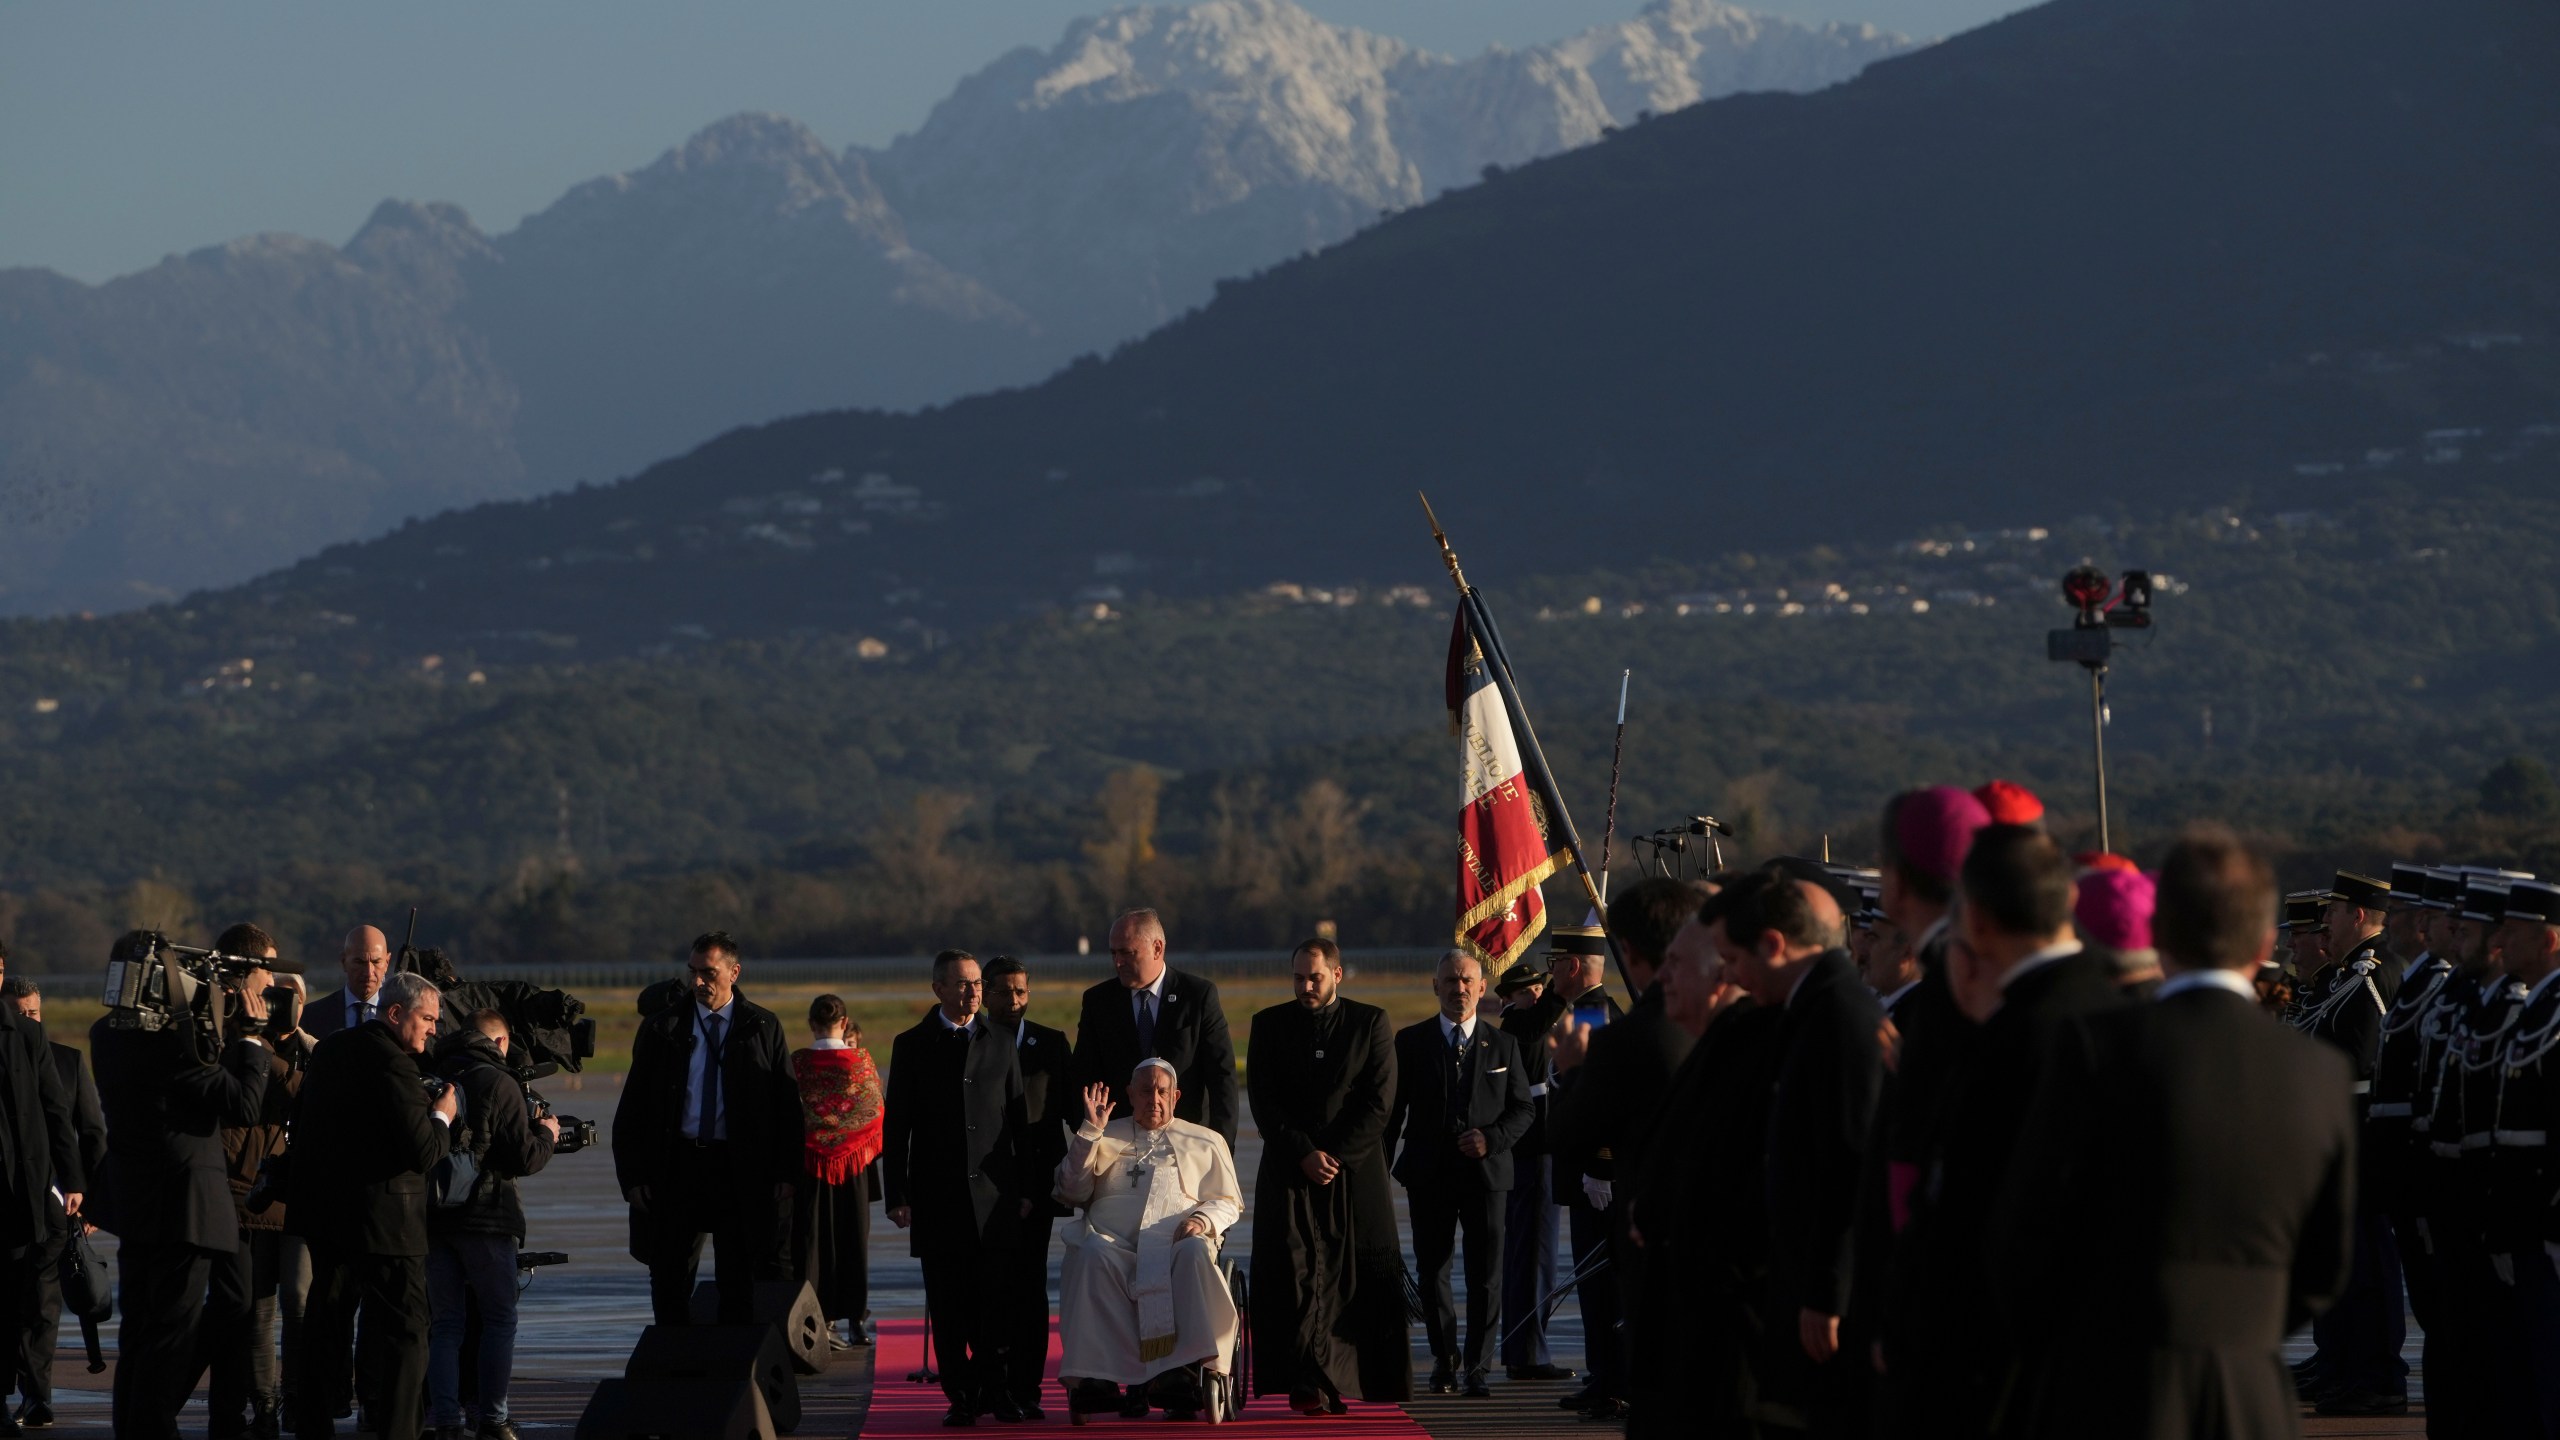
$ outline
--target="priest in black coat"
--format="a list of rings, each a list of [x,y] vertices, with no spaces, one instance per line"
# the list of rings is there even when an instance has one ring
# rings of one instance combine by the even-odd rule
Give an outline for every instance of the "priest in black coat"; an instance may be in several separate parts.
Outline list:
[[[1160,1058],[1175,1066],[1180,1097],[1175,1117],[1215,1129],[1234,1151],[1238,1132],[1238,1087],[1232,1038],[1214,982],[1170,968],[1166,958],[1167,938],[1160,915],[1149,908],[1121,915],[1109,934],[1115,978],[1090,987],[1082,994],[1074,1050],[1072,1096],[1097,1083],[1108,1085],[1115,1106],[1127,1113],[1126,1084],[1141,1059]]]
[[[1258,1012],[1253,1019],[1249,1099],[1264,1144],[1253,1200],[1251,1290],[1256,1394],[1284,1393],[1301,1413],[1341,1413],[1346,1391],[1372,1402],[1401,1403],[1411,1396],[1412,1382],[1400,1239],[1382,1140],[1398,1086],[1392,1036],[1385,1010],[1340,997],[1341,960],[1333,941],[1314,938],[1292,954],[1296,999]]]
[[[1886,1365],[1881,1399],[1898,1418],[1897,1434],[1988,1434],[2015,1356],[1998,1339],[1997,1312],[1980,1280],[1987,1271],[1991,1218],[2057,1033],[2074,1020],[2127,1003],[2109,961],[2081,947],[2072,920],[2076,895],[2073,861],[2040,828],[1995,824],[1977,832],[1960,874],[1963,903],[1956,913],[1947,966],[1954,998],[1980,1030],[1951,1078],[1946,1103],[1930,1128],[1908,1224],[1894,1248],[1880,1328]]]
[[[998,1030],[1012,1033],[1024,1091],[1021,1172],[1038,1192],[1012,1249],[1006,1308],[1012,1323],[1007,1352],[1024,1363],[1009,1363],[1008,1384],[1017,1407],[1030,1419],[1041,1419],[1042,1368],[1051,1332],[1052,1299],[1048,1282],[1054,1219],[1072,1211],[1056,1202],[1049,1192],[1056,1168],[1066,1155],[1068,1130],[1080,1121],[1071,1079],[1072,1050],[1066,1033],[1027,1019],[1031,983],[1025,965],[1014,957],[997,955],[986,964],[986,1012]]]
[[[2286,1334],[2329,1306],[2345,1288],[2352,1259],[2356,1140],[2348,1059],[2265,1018],[2250,978],[2272,952],[2276,889],[2268,865],[2224,830],[2202,830],[2178,842],[2162,863],[2152,931],[2168,976],[2154,1001],[2083,1018],[2062,1030],[2019,1146],[1992,1229],[1995,1279],[2019,1352],[2030,1357],[2011,1383],[2007,1429],[2019,1435],[2095,1440],[2288,1436],[2298,1433],[2300,1408],[2281,1351]]]

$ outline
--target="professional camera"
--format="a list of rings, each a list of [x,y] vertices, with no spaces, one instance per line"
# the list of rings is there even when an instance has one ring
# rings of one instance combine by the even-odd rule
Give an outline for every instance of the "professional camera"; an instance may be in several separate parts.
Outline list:
[[[173,944],[157,931],[135,931],[115,942],[106,968],[102,996],[110,1028],[155,1031],[190,1025],[202,1043],[199,1053],[209,1056],[218,1051],[223,1023],[243,1011],[243,987],[252,973],[302,975],[304,967],[297,961],[228,955],[212,950]],[[292,1034],[299,1021],[299,993],[279,984],[263,991],[269,1012],[263,1029],[271,1038]]]
[[[533,1088],[531,1080],[547,1078],[559,1070],[556,1065],[545,1062],[524,1067],[517,1072],[522,1085],[530,1119],[537,1123],[546,1117],[557,1120],[561,1128],[553,1154],[572,1154],[598,1144],[598,1129],[595,1121],[556,1112],[546,1098]]]

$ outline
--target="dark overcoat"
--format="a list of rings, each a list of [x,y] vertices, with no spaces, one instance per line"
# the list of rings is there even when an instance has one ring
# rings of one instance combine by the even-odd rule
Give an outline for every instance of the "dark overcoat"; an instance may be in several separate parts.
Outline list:
[[[0,1074],[0,1184],[0,1251],[15,1252],[49,1238],[58,1209],[50,1194],[57,1187],[66,1194],[84,1192],[88,1187],[69,1095],[62,1083],[48,1043],[39,1025],[16,1014],[13,1005],[0,1008]]]
[[[1038,1200],[1048,1193],[1047,1176],[1026,1172],[1024,1091],[1015,1035],[979,1016],[972,1022],[967,1040],[957,1039],[936,1012],[894,1038],[884,1100],[882,1171],[885,1206],[911,1208],[910,1248],[913,1255],[960,1255],[1009,1239],[1019,1220],[1017,1200]]]
[[[116,1028],[103,1017],[90,1030],[91,1051],[107,1133],[106,1150],[112,1205],[112,1231],[128,1243],[182,1243],[221,1253],[236,1253],[240,1228],[219,1133],[223,1126],[255,1123],[268,1083],[270,1052],[258,1042],[238,1039],[224,1050],[219,1066],[197,1058],[194,1036],[176,1028],[154,1031]]]
[[[385,1022],[374,1020],[326,1038],[315,1046],[294,1108],[290,1142],[287,1231],[340,1254],[424,1257],[428,1252],[425,1173],[449,1151],[447,1128],[435,1118],[419,1061]]]

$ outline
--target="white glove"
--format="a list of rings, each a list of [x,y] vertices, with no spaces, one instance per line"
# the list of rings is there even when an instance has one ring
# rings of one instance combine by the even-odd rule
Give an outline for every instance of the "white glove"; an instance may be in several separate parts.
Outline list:
[[[2499,1282],[2512,1288],[2516,1282],[2514,1264],[2514,1257],[2510,1254],[2492,1254],[2489,1258],[2494,1272]]]
[[[1584,1175],[1581,1181],[1582,1190],[1593,1209],[1606,1211],[1612,1203],[1613,1193],[1611,1182]]]

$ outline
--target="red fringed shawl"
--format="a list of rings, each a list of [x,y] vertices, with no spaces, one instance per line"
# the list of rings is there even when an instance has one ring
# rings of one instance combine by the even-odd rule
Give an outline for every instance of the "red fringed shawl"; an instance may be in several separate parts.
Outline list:
[[[813,1177],[827,1184],[843,1184],[879,1156],[883,1143],[883,1089],[873,1060],[862,1048],[814,1049],[794,1051],[791,1061],[801,1097],[804,1119],[806,1168]]]

